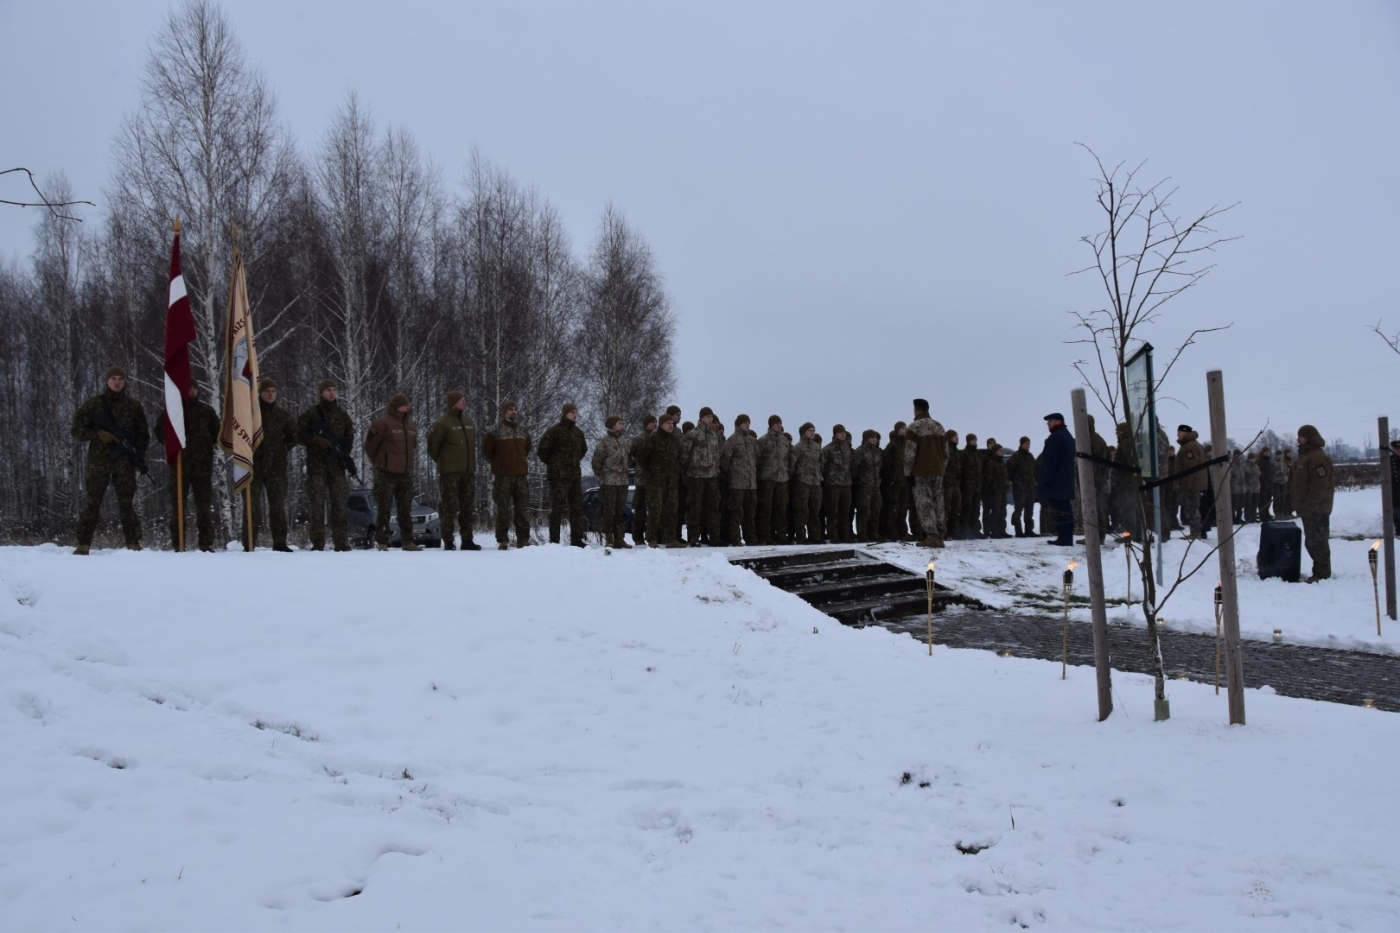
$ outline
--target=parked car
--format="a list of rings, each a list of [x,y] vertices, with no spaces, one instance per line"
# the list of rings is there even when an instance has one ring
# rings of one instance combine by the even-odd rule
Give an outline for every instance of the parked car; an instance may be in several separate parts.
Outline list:
[[[377,506],[371,488],[359,488],[351,491],[347,499],[346,512],[349,538],[352,542],[361,547],[372,547],[376,544],[375,536],[377,525]],[[413,523],[412,540],[417,544],[430,547],[438,547],[441,542],[439,513],[414,498],[411,512]],[[391,509],[389,520],[390,540],[391,545],[401,545],[402,541],[395,510]]]
[[[585,519],[587,532],[602,532],[602,508],[600,487],[594,486],[584,492],[582,500],[582,509]],[[629,486],[624,511],[624,529],[627,534],[632,534],[633,514],[633,502],[636,486]]]

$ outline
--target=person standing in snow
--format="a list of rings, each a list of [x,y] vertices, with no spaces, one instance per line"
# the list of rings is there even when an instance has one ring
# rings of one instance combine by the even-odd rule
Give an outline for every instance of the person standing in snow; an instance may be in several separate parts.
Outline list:
[[[906,431],[905,460],[906,471],[913,481],[912,497],[923,536],[918,542],[920,546],[942,548],[948,531],[948,523],[956,520],[954,515],[944,513],[944,473],[948,452],[949,441],[942,425],[930,416],[928,401],[917,397],[913,402],[914,416]]]
[[[336,382],[328,377],[318,385],[319,401],[300,415],[297,424],[298,441],[306,446],[307,489],[311,514],[309,530],[313,551],[324,551],[326,514],[328,509],[335,551],[350,551],[345,511],[349,490],[347,470],[354,466],[349,454],[354,436],[354,426],[349,416],[337,403],[338,392]]]
[[[493,501],[495,508],[495,529],[499,550],[509,549],[509,531],[513,520],[516,533],[516,548],[523,548],[531,544],[528,514],[529,495],[527,458],[531,448],[531,436],[518,422],[518,405],[511,400],[502,405],[501,422],[483,437],[483,452],[491,467],[493,475]]]
[[[253,505],[253,534],[256,539],[265,518],[270,526],[274,552],[292,552],[287,542],[288,522],[286,501],[287,485],[286,471],[289,451],[297,444],[296,423],[291,414],[277,405],[278,387],[273,379],[265,377],[259,381],[259,400],[263,429],[263,440],[255,452],[251,494]],[[266,513],[262,506],[266,496]]]
[[[212,407],[198,399],[198,386],[191,383],[183,409],[185,432],[185,446],[181,455],[182,467],[178,472],[182,479],[182,488],[177,488],[177,471],[171,468],[168,484],[171,505],[170,530],[172,550],[179,547],[180,538],[178,502],[188,494],[193,500],[199,551],[213,552],[212,477],[215,465],[215,453],[220,432],[220,417]],[[165,417],[157,421],[154,433],[156,442],[163,445]]]
[[[1299,456],[1293,468],[1293,506],[1302,521],[1305,547],[1313,562],[1312,573],[1304,582],[1312,583],[1331,577],[1330,532],[1330,515],[1332,511],[1335,487],[1335,474],[1332,462],[1324,451],[1325,441],[1314,426],[1305,423],[1298,431]]]
[[[439,509],[443,550],[455,550],[454,525],[460,526],[463,550],[476,551],[481,549],[473,540],[475,509],[476,429],[472,420],[465,414],[466,402],[464,393],[454,390],[446,394],[446,410],[431,426],[427,441],[427,452],[439,469]]]
[[[1205,539],[1205,525],[1202,515],[1202,495],[1209,489],[1209,475],[1206,469],[1195,469],[1208,461],[1205,450],[1198,440],[1198,435],[1189,425],[1183,424],[1177,428],[1178,447],[1174,465],[1175,473],[1181,474],[1196,470],[1173,482],[1181,507],[1181,521],[1188,531],[1187,541]]]
[[[1047,501],[1056,530],[1056,537],[1047,543],[1052,545],[1067,547],[1073,545],[1074,516],[1071,504],[1075,497],[1075,468],[1076,452],[1075,441],[1067,427],[1062,414],[1055,412],[1044,417],[1049,433],[1044,443],[1036,489],[1037,497]]]
[[[582,511],[581,459],[587,454],[588,445],[582,430],[577,426],[578,410],[573,403],[563,405],[559,422],[549,428],[542,437],[537,454],[538,459],[546,465],[550,496],[549,534],[551,543],[560,544],[562,518],[567,511],[570,526],[570,544],[576,547],[585,547],[585,524]]]
[[[107,487],[114,486],[126,548],[141,550],[142,527],[133,503],[137,482],[137,458],[142,458],[149,443],[149,427],[140,403],[127,395],[124,369],[113,365],[105,373],[105,390],[79,407],[72,420],[71,433],[75,440],[88,442],[86,469],[84,480],[85,499],[76,528],[77,545],[73,554],[88,555]]]
[[[388,550],[390,537],[389,522],[391,504],[396,504],[402,551],[417,551],[421,549],[413,539],[412,503],[414,488],[413,468],[416,451],[417,425],[410,415],[411,407],[408,397],[402,393],[395,393],[390,399],[383,415],[371,423],[364,442],[364,449],[374,470],[373,494],[377,505],[376,530],[377,548],[382,551]]]
[[[591,462],[593,473],[599,479],[602,511],[602,528],[604,541],[615,549],[630,549],[631,545],[625,541],[625,510],[629,480],[629,462],[628,443],[622,439],[623,422],[621,416],[611,415],[605,420],[606,435],[596,444]]]

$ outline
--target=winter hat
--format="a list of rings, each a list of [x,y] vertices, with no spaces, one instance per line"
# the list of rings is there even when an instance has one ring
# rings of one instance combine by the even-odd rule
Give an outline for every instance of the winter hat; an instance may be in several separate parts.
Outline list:
[[[1191,433],[1193,430],[1189,425],[1185,424],[1180,424],[1177,429],[1178,433]]]
[[[389,409],[397,410],[398,408],[411,405],[408,398],[404,393],[395,393],[390,397],[388,405]]]
[[[623,421],[618,415],[610,415],[605,420],[605,427],[610,431],[617,425]]]
[[[714,412],[710,407],[706,406],[701,408],[699,414],[699,418],[703,420],[708,415],[713,421],[714,417]]]
[[[734,424],[735,430],[739,429],[741,425],[751,424],[751,419],[745,414],[741,414],[735,418]]]
[[[562,409],[561,417],[566,417],[571,413],[576,413],[578,410],[576,405],[572,403],[565,403]]]
[[[985,443],[986,449],[990,450],[993,446],[999,446],[993,437],[988,437]]]
[[[1021,436],[1018,442],[1023,444],[1029,442],[1031,439],[1027,436]]]
[[[334,379],[326,378],[321,381],[318,385],[318,394],[330,389],[338,388]]]
[[[1298,429],[1298,436],[1308,443],[1316,446],[1320,448],[1325,446],[1325,441],[1318,431],[1313,425],[1306,424]]]
[[[907,424],[903,421],[896,421],[893,429],[896,433],[900,428],[907,428]]]
[[[805,435],[808,430],[815,428],[814,424],[810,422],[806,422],[800,426],[798,434],[800,436]]]
[[[126,374],[121,366],[113,365],[107,369],[103,381],[116,377],[120,377],[125,378]]]
[[[666,414],[672,416],[673,424],[675,420],[675,416],[681,415],[681,409],[675,405],[671,405],[666,410]]]
[[[649,413],[642,416],[642,425],[644,428],[649,425],[658,423],[657,417]]]
[[[832,431],[833,440],[839,434],[847,433],[843,425],[838,423],[833,426]]]
[[[871,438],[879,440],[880,436],[879,432],[873,429],[866,429],[862,434],[862,443]]]
[[[683,433],[689,432],[693,430],[695,426],[694,422],[689,421],[685,421],[682,426]]]
[[[508,400],[503,403],[501,408],[502,414],[511,410],[516,410],[518,413],[519,407],[516,401]]]
[[[783,422],[780,415],[774,414],[769,416],[768,421],[768,425],[770,428]]]
[[[1057,412],[1053,412],[1043,417],[1046,422],[1055,421],[1065,422],[1065,419],[1062,413]]]
[[[925,412],[929,411],[929,404],[927,400],[920,398],[915,398],[913,401],[913,406],[915,410]]]
[[[666,424],[670,424],[674,427],[674,416],[668,411],[658,420],[658,428]]]
[[[278,387],[276,382],[272,379],[268,377],[262,377],[258,383],[258,391],[260,393],[269,389],[277,389]]]
[[[454,408],[458,402],[462,401],[465,397],[463,393],[454,389],[446,394],[446,404],[448,409]]]

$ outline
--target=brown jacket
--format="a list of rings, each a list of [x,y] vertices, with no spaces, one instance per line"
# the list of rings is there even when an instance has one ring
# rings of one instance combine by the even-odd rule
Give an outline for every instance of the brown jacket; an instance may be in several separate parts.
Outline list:
[[[946,468],[947,452],[946,432],[941,424],[924,413],[907,427],[905,454],[908,475],[915,477],[928,477],[943,476]]]
[[[1325,441],[1312,425],[1303,425],[1298,434],[1305,442],[1299,449],[1299,456],[1293,467],[1292,502],[1294,510],[1300,514],[1331,515],[1335,488],[1335,475],[1332,462],[1324,451]]]
[[[372,422],[364,442],[364,449],[373,467],[394,474],[412,473],[417,434],[417,426],[411,415],[390,409],[384,415]]]
[[[483,452],[490,463],[493,476],[528,476],[529,469],[527,457],[531,449],[531,438],[528,432],[518,424],[512,424],[502,421],[483,436]]]
[[[1205,463],[1208,459],[1204,449],[1197,439],[1198,433],[1193,431],[1188,434],[1188,439],[1180,444],[1175,459],[1174,468],[1175,472],[1184,472]],[[1209,470],[1200,470],[1172,484],[1178,491],[1195,492],[1203,492],[1209,488]]]

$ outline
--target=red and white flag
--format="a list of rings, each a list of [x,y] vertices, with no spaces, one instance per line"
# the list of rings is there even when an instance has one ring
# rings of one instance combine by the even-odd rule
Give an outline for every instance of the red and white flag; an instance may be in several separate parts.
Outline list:
[[[232,469],[235,492],[241,493],[252,480],[254,453],[262,441],[261,411],[257,395],[259,371],[242,257],[235,246],[229,294],[229,308],[226,338],[226,381],[219,446],[232,457]]]
[[[177,219],[173,244],[170,271],[164,357],[164,372],[165,422],[163,435],[167,462],[173,464],[185,446],[186,436],[184,418],[184,407],[192,381],[188,346],[196,338],[195,325],[181,270],[179,225]]]

